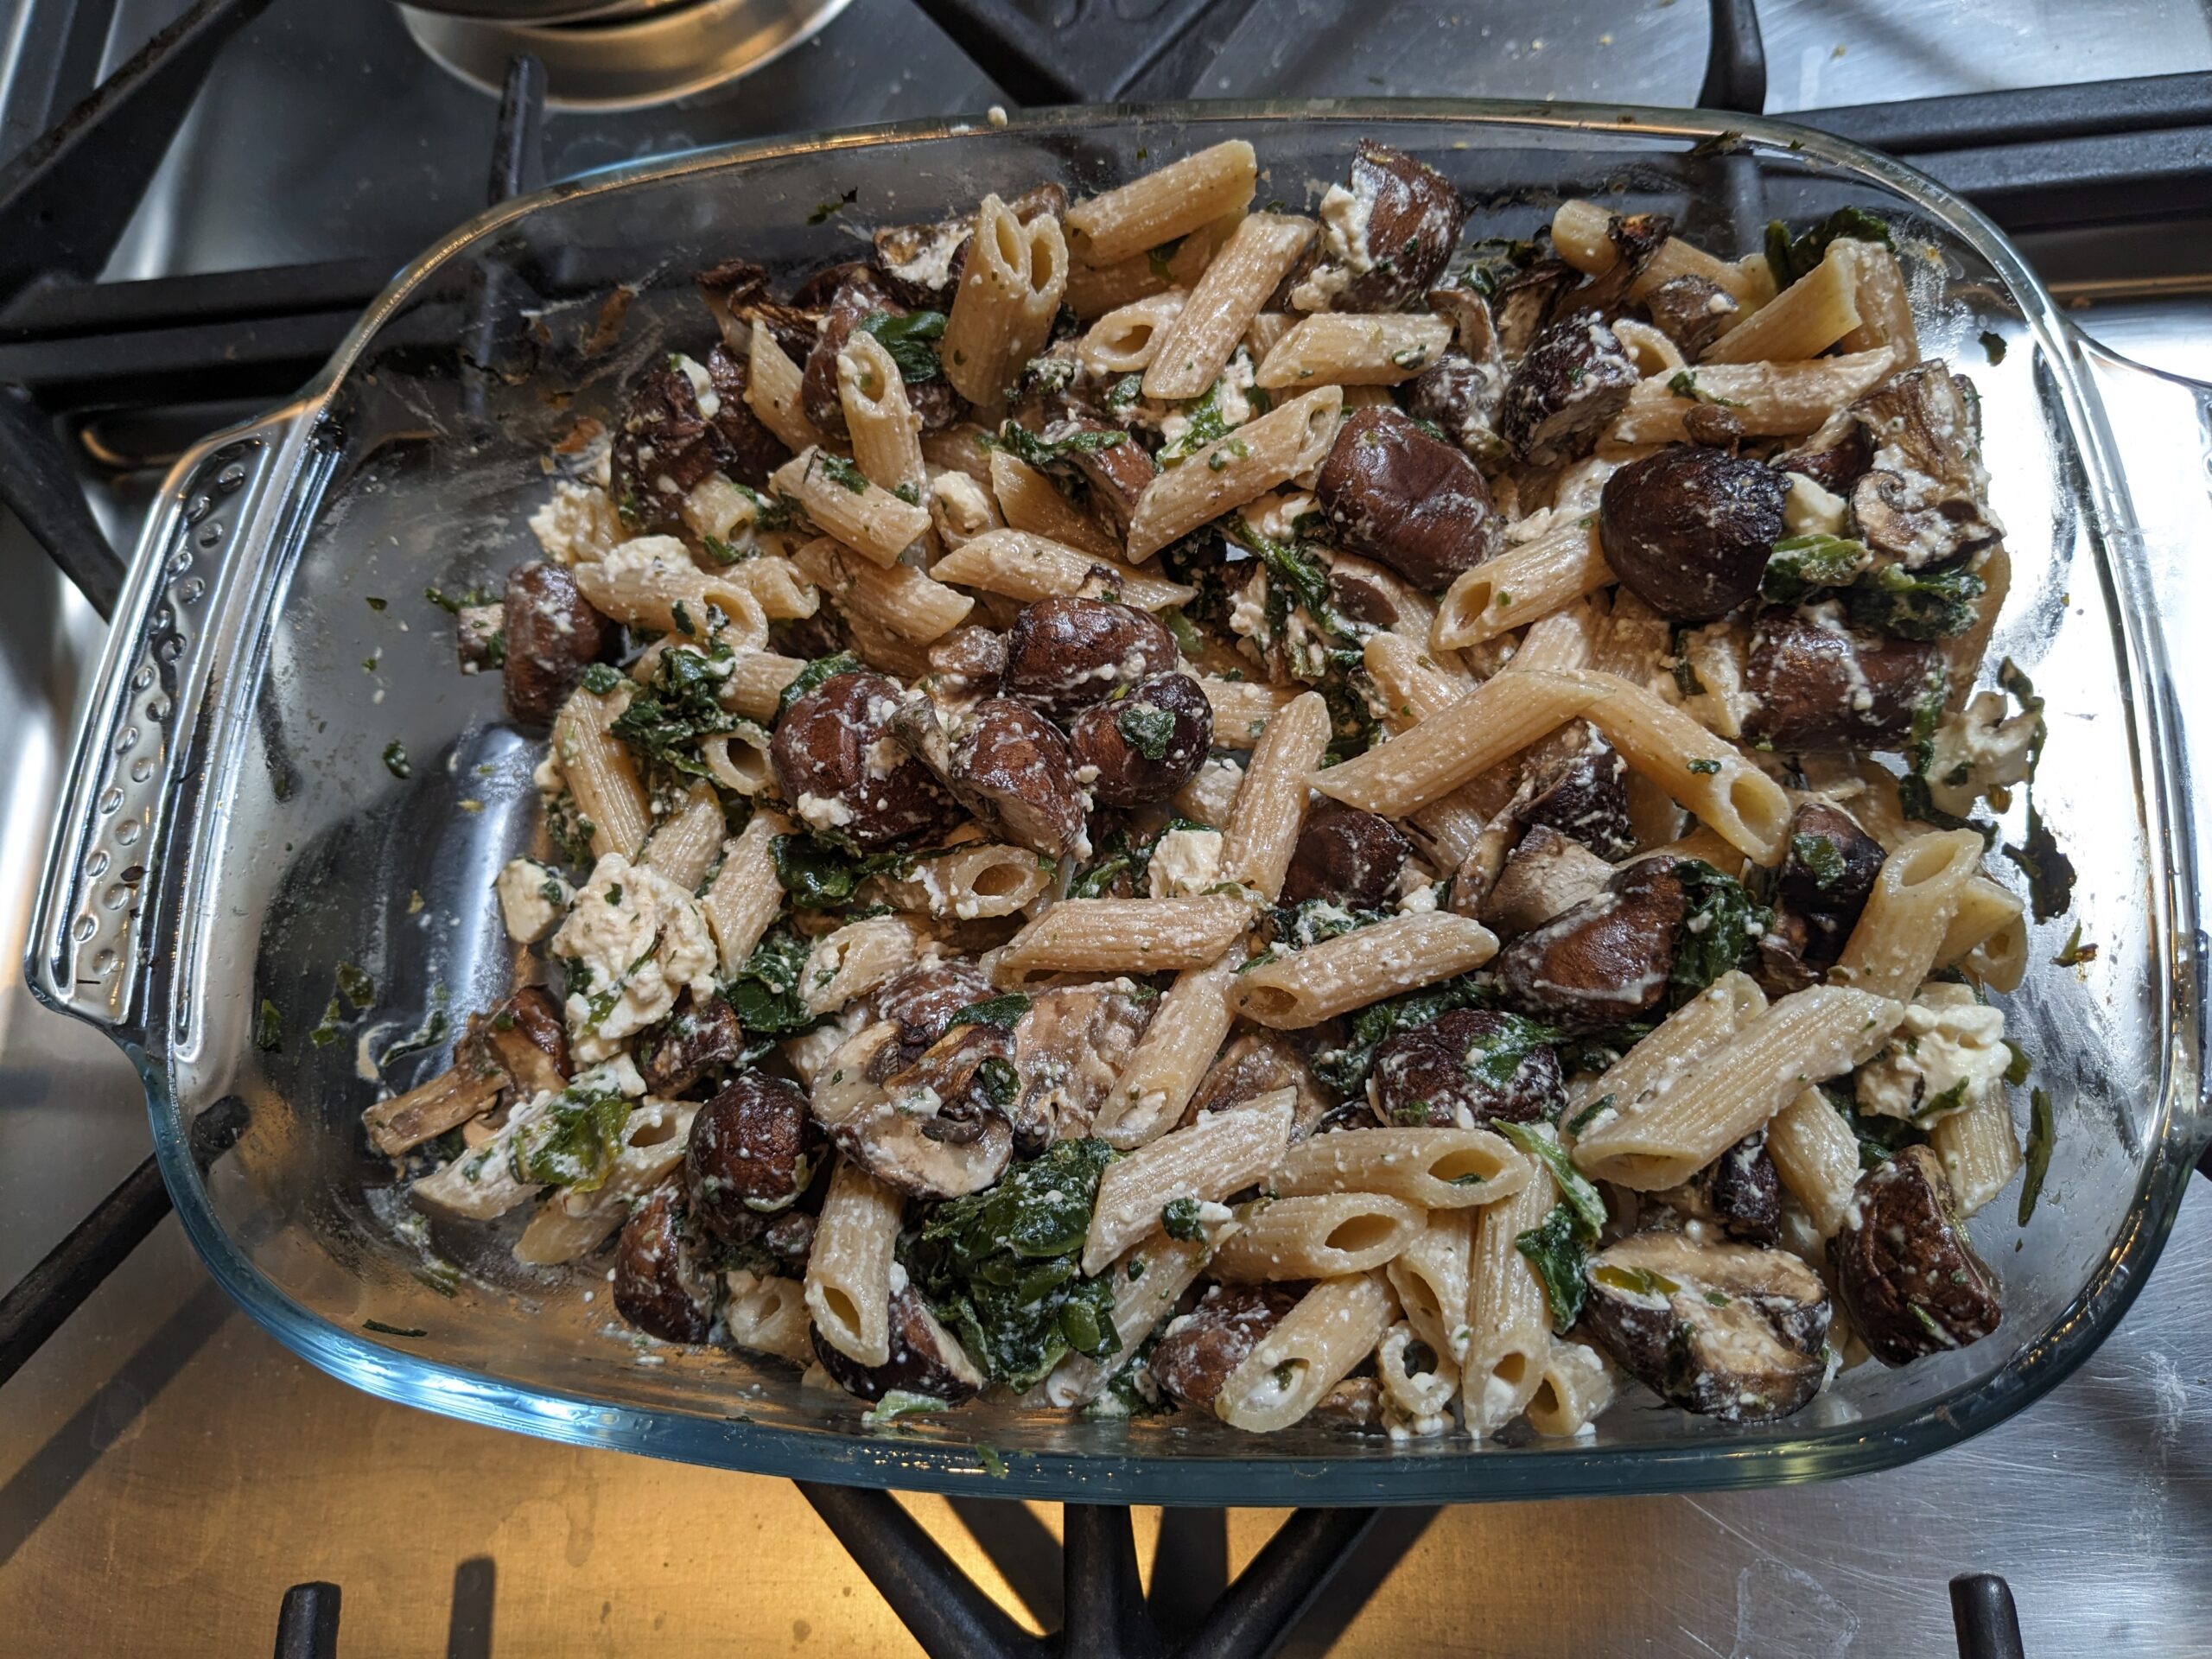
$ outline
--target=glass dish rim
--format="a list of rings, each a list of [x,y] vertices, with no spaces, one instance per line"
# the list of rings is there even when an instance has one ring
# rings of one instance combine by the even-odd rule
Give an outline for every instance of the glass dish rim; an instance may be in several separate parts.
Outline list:
[[[1592,1450],[1568,1441],[1532,1454],[1479,1457],[1456,1441],[1446,1455],[1296,1459],[1128,1451],[997,1454],[976,1440],[799,1430],[612,1405],[592,1397],[512,1384],[388,1347],[335,1325],[279,1290],[247,1261],[213,1210],[161,1068],[123,1032],[116,1033],[144,1082],[159,1164],[193,1246],[226,1294],[289,1350],[358,1389],[398,1402],[522,1433],[755,1473],[896,1489],[1092,1502],[1271,1505],[1431,1503],[1778,1484],[1890,1468],[1957,1443],[2029,1406],[2093,1352],[2132,1303],[2162,1249],[2205,1128],[2184,1085],[2198,1026],[2193,1018],[2168,1042],[2143,1171],[2119,1242],[2057,1319],[2013,1353],[1993,1376],[1884,1417],[1762,1443],[1704,1442]],[[271,486],[288,500],[299,487],[309,430],[365,346],[432,274],[465,250],[537,211],[567,201],[787,157],[963,137],[1027,137],[1155,123],[1407,122],[1703,141],[1734,135],[1867,179],[1929,213],[1989,264],[2044,353],[2081,448],[2107,569],[2124,578],[2111,547],[2133,524],[2097,399],[2086,384],[2075,334],[2011,245],[1977,210],[1911,168],[1831,136],[1770,118],[1627,106],[1469,99],[1356,99],[1107,105],[1025,111],[998,124],[937,118],[693,149],[601,168],[486,210],[440,238],[397,274],[301,394],[260,420],[208,439],[177,463],[148,523],[139,563],[170,520],[180,486],[203,457],[251,430],[275,435],[283,450]],[[2162,635],[2137,586],[2118,582],[2116,667],[2156,805],[2148,841],[2154,879],[2166,887],[2154,1003],[2170,1019],[2188,988],[2171,953],[2196,935],[2187,798],[2177,791],[2179,736],[2163,670]],[[205,802],[171,833],[200,834],[219,808]],[[148,1012],[166,1020],[166,998],[153,997]]]

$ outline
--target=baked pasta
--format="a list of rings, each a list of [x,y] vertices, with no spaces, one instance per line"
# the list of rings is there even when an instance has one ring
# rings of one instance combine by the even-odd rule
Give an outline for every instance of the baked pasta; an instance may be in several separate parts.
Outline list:
[[[1967,378],[1921,353],[1902,259],[1884,224],[1852,211],[1732,258],[1688,245],[1663,218],[1566,201],[1536,244],[1468,240],[1465,204],[1431,168],[1369,143],[1308,213],[1255,206],[1257,157],[1229,142],[1084,201],[1050,184],[949,221],[878,229],[870,252],[780,289],[742,259],[704,272],[697,347],[651,365],[549,463],[560,476],[531,523],[543,552],[456,617],[464,669],[500,671],[512,718],[544,732],[545,840],[495,883],[526,982],[471,1021],[448,1071],[365,1114],[424,1211],[475,1224],[512,1215],[523,1261],[589,1268],[645,1338],[772,1355],[889,1413],[993,1394],[1039,1408],[1143,1415],[1192,1408],[1255,1433],[1320,1414],[1397,1436],[1580,1433],[1632,1383],[1685,1410],[1750,1423],[1799,1411],[1847,1364],[1904,1364],[1993,1332],[2001,1291],[1963,1229],[2022,1169],[2010,1090],[2026,1073],[1999,1003],[2025,962],[2024,908],[1974,813],[2029,781],[2044,727],[2024,677],[1975,690],[2008,570]]]

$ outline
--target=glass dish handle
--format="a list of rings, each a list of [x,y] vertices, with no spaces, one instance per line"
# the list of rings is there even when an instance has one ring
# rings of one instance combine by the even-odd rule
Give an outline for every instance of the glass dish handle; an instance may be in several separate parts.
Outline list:
[[[2202,916],[2205,874],[2212,868],[2212,386],[2149,368],[2124,358],[2076,331],[2073,343],[2101,395],[2093,416],[2105,424],[2120,476],[2094,482],[2110,494],[2107,523],[2124,527],[2111,558],[2127,613],[2139,623],[2131,643],[2149,738],[2161,747],[2150,772],[2171,796],[2155,804],[2165,836],[2172,878],[2164,895],[2181,991],[2194,1005],[2198,1115],[2189,1138],[2212,1175],[2212,1095],[2203,1066],[2212,1031],[2204,976],[2212,958]]]
[[[210,679],[223,656],[223,601],[232,583],[251,578],[298,449],[304,405],[294,405],[207,439],[178,461],[148,517],[128,571],[60,799],[26,949],[26,980],[47,1006],[104,1027],[124,1041],[143,1036],[142,993],[173,825],[191,823],[190,802],[202,785],[200,766]]]

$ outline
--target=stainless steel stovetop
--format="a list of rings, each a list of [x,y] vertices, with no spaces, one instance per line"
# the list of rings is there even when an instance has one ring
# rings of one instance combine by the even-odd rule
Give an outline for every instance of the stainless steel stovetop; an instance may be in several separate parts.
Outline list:
[[[904,1653],[912,1643],[791,1486],[510,1437],[358,1395],[278,1350],[213,1288],[168,1221],[12,1382],[0,1419],[0,1650],[174,1656],[263,1650],[285,1586],[324,1578],[345,1589],[345,1651],[355,1654]],[[1837,1484],[1749,1494],[1468,1508],[1380,1526],[1290,1652],[1884,1656],[1949,1650],[1948,1576],[1982,1568],[2011,1580],[2032,1654],[2201,1652],[2211,1640],[2212,1358],[2212,1191],[2190,1198],[2154,1281],[2115,1338],[2056,1393],[2001,1429],[1904,1471]],[[114,260],[111,276],[162,276],[361,254],[401,259],[480,205],[493,104],[429,65],[380,0],[283,0],[228,48]],[[145,1154],[144,1109],[130,1068],[92,1031],[35,1009],[19,977],[25,917],[74,709],[98,649],[100,626],[11,521],[0,531],[0,714],[12,785],[0,797],[0,1283],[11,1283]],[[1261,0],[1194,89],[1198,95],[1456,93],[1684,103],[1694,97],[1705,49],[1700,9],[1670,0]],[[1773,111],[2212,67],[2212,19],[2201,0],[1811,3],[1763,4]],[[855,0],[821,35],[763,73],[695,104],[626,114],[549,118],[552,174],[731,137],[983,109],[999,91],[906,0]],[[0,156],[44,126],[73,94],[69,78],[118,63],[182,6],[163,0],[16,0],[0,48]],[[930,1499],[905,1502],[999,1599],[1049,1629],[1058,1619],[1054,1510]],[[2083,320],[2114,346],[2158,365],[2212,378],[2212,246],[2193,251],[2197,277],[2153,300],[2095,301]],[[1179,1520],[1169,1548],[1194,1586],[1249,1560],[1278,1517],[1238,1511],[1220,1532]],[[154,474],[104,480],[95,503],[113,538],[128,547]],[[95,11],[98,66],[69,60],[60,20]],[[1157,1515],[1139,1515],[1140,1554],[1149,1561]]]

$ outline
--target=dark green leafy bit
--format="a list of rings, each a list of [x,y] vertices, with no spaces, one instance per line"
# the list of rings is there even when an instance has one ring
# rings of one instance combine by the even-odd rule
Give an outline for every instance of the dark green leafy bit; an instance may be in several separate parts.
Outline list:
[[[984,436],[987,446],[999,448],[1067,488],[1079,490],[1085,483],[1071,457],[1114,448],[1129,441],[1127,434],[1115,429],[1082,428],[1050,441],[1009,419],[1002,423],[998,435]]]
[[[975,1076],[986,1098],[993,1107],[1009,1109],[1019,1097],[1021,1088],[1020,1076],[1011,1062],[1002,1058],[994,1056],[982,1059],[976,1067]]]
[[[1564,1202],[1554,1206],[1537,1227],[1522,1231],[1515,1239],[1516,1249],[1529,1261],[1542,1283],[1556,1330],[1564,1334],[1579,1317],[1587,1293],[1585,1272],[1589,1239],[1585,1237],[1576,1210]]]
[[[2031,1071],[2032,1061],[2026,1050],[2018,1044],[2008,1039],[2003,1040],[2012,1058],[2003,1076],[2005,1083],[2010,1086],[2018,1087],[2027,1082]]]
[[[1353,1016],[1348,1036],[1341,1046],[1319,1050],[1311,1058],[1315,1074],[1325,1085],[1344,1096],[1363,1093],[1379,1046],[1392,1035],[1430,1024],[1441,1015],[1456,1008],[1484,1005],[1491,996],[1486,986],[1467,976],[1365,1007]]]
[[[947,319],[944,313],[925,309],[898,316],[885,311],[874,311],[862,318],[857,327],[879,340],[899,369],[902,379],[908,386],[942,379],[942,368],[935,342],[942,339]]]
[[[388,602],[385,598],[372,595],[365,597],[365,601],[372,611],[381,613],[386,609]]]
[[[1656,1028],[1652,1023],[1633,1022],[1619,1027],[1586,1033],[1566,1035],[1559,1039],[1556,1048],[1563,1073],[1571,1076],[1578,1072],[1601,1073],[1619,1060],[1635,1045]]]
[[[2084,944],[2082,938],[2082,923],[2076,922],[2065,945],[2053,960],[2054,965],[2070,967],[2084,965],[2095,960],[2099,952],[2099,946],[2094,943]]]
[[[597,1190],[622,1148],[621,1135],[632,1110],[630,1101],[616,1091],[594,1089],[580,1080],[563,1090],[541,1114],[520,1129],[510,1150],[510,1166],[518,1181],[562,1186],[581,1193]]]
[[[721,988],[747,1035],[797,1035],[821,1023],[821,1018],[808,1013],[800,982],[810,951],[807,941],[780,927],[766,935],[745,963]]]
[[[1071,885],[1069,897],[1094,898],[1109,895],[1123,877],[1141,894],[1146,884],[1150,860],[1158,844],[1158,836],[1177,830],[1193,830],[1211,828],[1178,815],[1170,818],[1152,839],[1136,840],[1118,828],[1103,836],[1096,860],[1076,876]]]
[[[1688,909],[1670,979],[1670,1007],[1681,1007],[1732,969],[1753,965],[1758,938],[1772,925],[1772,912],[1756,900],[1741,883],[1700,861],[1685,860],[1675,868],[1688,893]]]
[[[1382,912],[1343,906],[1325,898],[1273,907],[1268,913],[1269,931],[1275,944],[1304,949],[1389,918]]]
[[[2027,832],[2024,846],[2005,845],[2002,854],[2022,871],[2028,881],[2032,915],[2038,923],[2054,920],[2069,910],[2077,873],[2069,858],[2061,850],[2031,798],[2027,812]]]
[[[1525,1154],[1541,1163],[1560,1187],[1564,1205],[1570,1208],[1585,1243],[1593,1242],[1600,1236],[1608,1218],[1604,1199],[1594,1185],[1574,1167],[1567,1149],[1549,1124],[1499,1122],[1492,1126]]]
[[[1694,372],[1683,370],[1672,374],[1667,384],[1670,393],[1677,398],[1722,407],[1737,408],[1745,407],[1741,402],[1704,391],[1697,385]]]
[[[770,845],[778,878],[796,909],[826,909],[849,904],[860,885],[874,875],[897,876],[910,870],[918,855],[897,849],[863,855],[809,835],[797,834],[774,837]]]
[[[822,225],[857,200],[858,190],[856,187],[844,191],[838,197],[822,200],[807,217],[805,223],[810,226]]]
[[[1764,250],[1777,289],[1786,288],[1819,266],[1830,244],[1840,238],[1873,242],[1888,248],[1895,246],[1886,222],[1860,208],[1848,207],[1838,209],[1814,230],[1793,239],[1782,220],[1770,221],[1765,232]]]
[[[1122,737],[1148,760],[1159,761],[1164,759],[1175,734],[1176,719],[1170,710],[1144,702],[1130,702],[1116,715],[1116,726]]]
[[[1142,374],[1133,372],[1121,378],[1105,393],[1104,406],[1109,411],[1118,412],[1131,407],[1142,400]]]
[[[317,1048],[326,1047],[337,1041],[341,1035],[340,1027],[343,1016],[339,999],[334,995],[328,1001],[320,1021],[308,1033],[309,1042]]]
[[[1170,282],[1173,281],[1173,261],[1186,238],[1177,237],[1147,250],[1147,268],[1153,276],[1160,281]]]
[[[1070,1351],[1103,1358],[1118,1351],[1110,1281],[1082,1278],[1078,1266],[1101,1173],[1115,1155],[1103,1141],[1061,1141],[1036,1160],[1014,1165],[994,1189],[936,1206],[916,1230],[901,1237],[898,1253],[914,1286],[990,1379],[1021,1389],[1037,1382]]]
[[[2002,364],[2006,354],[2007,343],[2003,336],[1993,331],[1984,330],[1978,334],[1978,341],[1984,351],[1986,360],[1992,366]]]
[[[1172,1200],[1162,1208],[1161,1217],[1162,1229],[1172,1238],[1180,1241],[1197,1239],[1201,1235],[1200,1205],[1198,1200],[1186,1197]]]
[[[1885,566],[1862,576],[1845,594],[1846,605],[1853,625],[1903,639],[1921,641],[1955,637],[1970,630],[1978,620],[1977,601],[1987,587],[1983,579],[1959,565],[1914,574],[1897,566]]]
[[[276,1052],[282,1049],[282,1024],[279,1012],[273,1001],[265,998],[260,1001],[255,1024],[255,1046],[262,1052]]]
[[[580,683],[584,690],[594,696],[602,696],[609,695],[623,683],[625,677],[612,665],[602,663],[594,663],[585,667]]]
[[[1907,1120],[1857,1112],[1847,1092],[1824,1086],[1821,1092],[1852,1129],[1858,1144],[1861,1171],[1873,1171],[1908,1146],[1924,1143],[1928,1140],[1924,1128]]]
[[[816,458],[816,466],[832,482],[854,494],[865,494],[869,487],[868,480],[857,466],[847,459],[825,451],[818,453]]]
[[[411,777],[411,765],[403,743],[395,739],[384,748],[381,758],[385,767],[396,779],[404,780]]]
[[[842,673],[861,671],[865,666],[856,656],[848,651],[810,660],[779,694],[778,714],[779,719],[798,698],[817,689],[831,677]]]
[[[1812,876],[1817,888],[1824,893],[1845,876],[1846,869],[1841,853],[1834,839],[1825,834],[1793,835],[1790,844],[1792,855]]]
[[[948,1022],[948,1028],[963,1025],[984,1025],[1011,1029],[1027,1014],[1033,1005],[1032,998],[1021,993],[1009,993],[965,1006],[956,1012]]]
[[[367,1331],[396,1338],[417,1338],[428,1336],[424,1328],[397,1326],[372,1319],[362,1321],[362,1328]]]
[[[1474,243],[1470,247],[1471,263],[1459,278],[1460,285],[1471,289],[1487,300],[1495,301],[1508,281],[1531,265],[1542,255],[1543,248],[1541,241],[1487,237]]]
[[[1941,681],[1932,678],[1915,711],[1904,752],[1909,771],[1898,781],[1899,808],[1905,817],[1949,830],[1973,828],[1990,836],[1993,827],[1974,823],[1947,812],[1934,804],[1926,776],[1934,759],[1934,736],[1943,714],[1944,686]]]
[[[2026,1227],[2038,1202],[2047,1175],[2055,1143],[2056,1128],[2052,1099],[2048,1091],[2038,1088],[2031,1093],[2031,1122],[2024,1157],[2024,1173],[2018,1211],[2018,1225]]]
[[[728,733],[739,725],[739,717],[721,706],[718,696],[724,683],[706,655],[692,649],[664,651],[648,685],[639,688],[608,728],[613,735],[664,769],[690,777],[711,778],[712,774],[698,751],[704,739]]]
[[[470,588],[458,594],[449,594],[433,585],[424,588],[424,599],[451,614],[458,615],[462,609],[481,607],[498,602],[501,595],[490,588]],[[381,608],[380,602],[372,601],[378,608]]]
[[[335,981],[340,992],[357,1010],[367,1010],[376,1001],[374,980],[363,969],[352,963],[341,962],[335,968]]]
[[[1599,1096],[1582,1109],[1566,1120],[1564,1126],[1568,1134],[1578,1135],[1598,1117],[1616,1106],[1618,1101],[1613,1094],[1608,1093]]]
[[[1496,1027],[1469,1050],[1461,1065],[1470,1077],[1489,1090],[1501,1093],[1510,1090],[1531,1052],[1558,1041],[1561,1034],[1554,1028],[1519,1015],[1497,1012]]]
[[[1856,540],[1816,533],[1786,537],[1776,543],[1760,582],[1760,596],[1770,603],[1797,604],[1818,590],[1847,586],[1874,563],[1871,550]]]

